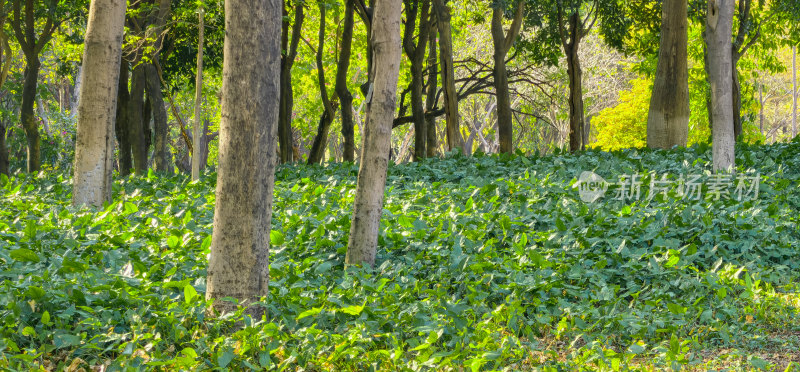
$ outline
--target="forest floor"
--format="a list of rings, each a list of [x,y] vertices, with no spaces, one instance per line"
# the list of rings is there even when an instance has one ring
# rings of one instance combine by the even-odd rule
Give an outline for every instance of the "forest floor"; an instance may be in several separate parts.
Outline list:
[[[144,176],[115,182],[114,203],[97,212],[70,208],[70,179],[58,174],[0,179],[0,370],[246,369],[363,371],[370,370],[594,370],[733,369],[800,370],[800,143],[787,144],[737,147],[739,174],[726,179],[710,174],[710,148],[701,147],[669,151],[632,150],[528,157],[475,156],[433,160],[390,168],[377,262],[373,270],[343,267],[357,168],[353,165],[283,167],[278,170],[271,246],[269,317],[258,321],[238,315],[208,316],[204,293],[214,201],[214,173],[193,184],[184,176]],[[687,190],[700,183],[700,200],[693,200]],[[595,181],[592,188],[582,188],[579,181]],[[636,175],[642,175],[638,198],[636,188]],[[600,176],[612,184],[597,183]]]

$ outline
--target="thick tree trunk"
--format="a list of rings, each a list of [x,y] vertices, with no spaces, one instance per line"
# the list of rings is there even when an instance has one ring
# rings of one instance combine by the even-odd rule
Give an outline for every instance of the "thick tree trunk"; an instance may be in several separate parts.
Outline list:
[[[428,60],[428,67],[430,70],[428,76],[428,86],[426,94],[426,112],[431,112],[436,106],[436,95],[438,87],[437,31],[433,26],[429,35]],[[437,156],[438,141],[435,116],[426,116],[426,128],[427,136],[426,147],[427,157],[433,157]],[[429,20],[433,23],[434,19]]]
[[[282,30],[282,50],[288,52],[281,58],[280,102],[279,125],[278,133],[280,145],[281,163],[289,163],[296,160],[294,156],[293,146],[294,144],[291,124],[293,111],[293,89],[291,81],[291,71],[297,55],[298,46],[301,36],[302,26],[305,18],[304,11],[304,7],[302,2],[295,2],[295,12],[294,23],[292,27],[291,43],[288,38],[289,22],[284,18]]]
[[[584,105],[582,93],[582,71],[578,51],[583,34],[581,19],[577,13],[573,13],[569,18],[569,35],[570,41],[563,46],[566,55],[567,63],[567,71],[569,79],[569,103],[570,133],[569,137],[570,141],[570,151],[575,152],[584,148]]]
[[[499,152],[504,153],[513,153],[513,118],[506,63],[505,59],[521,28],[525,1],[519,1],[513,22],[510,29],[506,35],[503,29],[503,9],[499,7],[493,8],[491,27],[491,31],[494,49],[494,64],[493,73],[497,104],[498,126]]]
[[[393,0],[377,0],[373,21],[372,43],[375,47],[373,76],[374,80],[372,99],[368,103],[365,130],[364,148],[358,176],[353,215],[345,264],[373,266],[375,262],[389,156],[391,139],[392,123],[396,107],[396,96],[401,54],[400,26],[401,2]]]
[[[128,131],[130,126],[128,122],[128,107],[130,103],[130,95],[128,90],[129,70],[129,65],[127,61],[121,59],[119,70],[116,110],[115,131],[118,144],[119,169],[120,175],[124,177],[130,175],[133,168],[130,137]]]
[[[169,133],[167,124],[168,116],[165,103],[161,89],[161,84],[156,67],[152,64],[145,65],[147,95],[149,99],[153,117],[153,125],[154,167],[157,172],[166,173],[172,173],[173,168],[169,165],[171,156],[168,146],[169,139],[168,136]]]
[[[92,0],[85,40],[85,48],[83,62],[85,69],[85,83],[80,93],[81,97],[78,112],[78,118],[72,202],[74,206],[89,205],[99,207],[111,200],[114,147],[114,128],[119,80],[121,53],[126,5],[126,0]]]
[[[335,117],[336,108],[336,96],[335,91],[332,98],[328,98],[327,84],[323,62],[323,56],[325,40],[326,10],[324,3],[320,3],[320,20],[316,58],[316,62],[319,88],[324,110],[319,121],[317,133],[314,139],[309,155],[308,164],[319,164],[323,161],[325,150],[327,146],[328,137],[330,126]]]
[[[21,121],[26,134],[27,146],[27,171],[30,173],[38,172],[41,166],[39,125],[35,117],[34,106],[36,101],[38,78],[41,65],[37,57],[32,58],[28,58],[25,70],[23,88],[21,110]]]
[[[224,51],[222,101],[219,148],[219,165],[213,233],[208,270],[206,299],[214,299],[214,309],[224,313],[235,311],[238,305],[222,299],[228,297],[237,299],[257,321],[267,310],[254,303],[268,294],[270,229],[272,212],[274,177],[276,162],[276,139],[279,108],[280,60],[281,52],[279,35],[281,31],[281,2],[266,0],[227,0],[225,4],[226,32]]]
[[[195,98],[193,132],[192,136],[193,148],[191,171],[192,180],[199,180],[204,167],[201,149],[204,132],[203,120],[201,116],[202,110],[203,69],[204,41],[204,31],[205,25],[204,20],[205,10],[201,7],[198,13],[198,29],[199,35],[196,71]]]
[[[653,148],[669,149],[675,146],[686,146],[688,138],[689,106],[687,49],[688,43],[688,3],[684,0],[665,0],[663,4],[661,34],[658,63],[648,117],[647,138],[648,147]]]
[[[708,2],[706,25],[706,42],[708,46],[708,57],[711,86],[712,110],[714,125],[712,129],[713,143],[712,149],[713,155],[713,167],[715,171],[726,171],[735,166],[733,119],[732,96],[732,67],[731,54],[732,46],[731,37],[735,0],[717,0]]]
[[[353,162],[355,158],[354,124],[353,111],[353,97],[347,86],[347,73],[349,69],[352,49],[352,44],[354,24],[354,7],[353,0],[345,0],[345,15],[342,36],[342,41],[337,70],[336,84],[335,88],[341,104],[341,133],[344,141],[343,148],[343,160],[346,162]]]
[[[149,124],[144,122],[144,106],[145,74],[144,65],[140,64],[133,69],[131,82],[130,99],[128,106],[128,133],[132,151],[134,169],[137,174],[146,174],[148,169],[148,149],[146,135],[147,128]]]
[[[463,139],[460,132],[459,121],[457,89],[456,91],[453,58],[453,48],[451,30],[451,16],[449,7],[445,4],[445,0],[433,0],[437,20],[437,24],[439,35],[439,40],[442,82],[444,89],[444,102],[446,122],[446,136],[448,151],[452,151],[458,149],[462,154],[465,152]]]

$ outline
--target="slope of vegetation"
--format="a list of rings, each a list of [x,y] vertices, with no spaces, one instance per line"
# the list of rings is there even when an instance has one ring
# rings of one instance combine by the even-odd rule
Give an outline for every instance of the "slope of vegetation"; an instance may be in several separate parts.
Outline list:
[[[377,262],[373,271],[343,267],[357,169],[352,164],[323,167],[285,167],[278,169],[271,253],[269,319],[259,321],[233,314],[211,319],[203,298],[214,201],[213,175],[193,184],[184,177],[135,177],[115,183],[113,204],[98,212],[70,208],[70,181],[59,175],[17,175],[13,182],[0,182],[0,368],[18,370],[109,366],[110,370],[175,369],[378,370],[461,370],[552,368],[579,369],[724,367],[789,370],[800,367],[800,142],[738,148],[740,170],[755,169],[763,177],[758,200],[681,200],[674,191],[649,201],[627,203],[605,199],[589,205],[581,201],[573,184],[583,170],[592,170],[610,180],[627,173],[681,174],[709,172],[710,149],[703,147],[665,151],[631,150],[537,157],[457,157],[390,168]]]

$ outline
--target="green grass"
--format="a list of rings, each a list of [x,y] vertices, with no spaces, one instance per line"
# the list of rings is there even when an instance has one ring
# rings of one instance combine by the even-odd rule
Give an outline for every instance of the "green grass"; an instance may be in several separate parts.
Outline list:
[[[214,174],[195,184],[182,176],[133,178],[115,183],[114,203],[98,213],[70,208],[70,180],[58,175],[23,176],[0,184],[0,368],[22,370],[107,365],[109,370],[176,369],[374,370],[667,369],[673,368],[800,369],[800,143],[738,148],[740,170],[756,169],[763,176],[758,199],[742,202],[732,199],[688,201],[671,192],[648,201],[625,202],[603,199],[590,205],[581,201],[572,185],[583,170],[593,170],[610,181],[623,174],[652,172],[675,175],[709,172],[708,148],[669,151],[632,150],[538,157],[458,157],[390,168],[376,269],[343,268],[357,168],[351,165],[281,168],[277,174],[268,320],[252,320],[236,314],[210,318],[203,298],[214,201]]]

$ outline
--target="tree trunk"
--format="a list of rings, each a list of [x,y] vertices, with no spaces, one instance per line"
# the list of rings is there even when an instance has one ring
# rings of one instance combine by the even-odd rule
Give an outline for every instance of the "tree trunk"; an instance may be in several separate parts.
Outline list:
[[[653,148],[669,149],[675,146],[686,146],[688,138],[689,106],[688,75],[688,3],[684,0],[665,0],[663,4],[661,34],[658,63],[648,117],[647,138],[648,147]]]
[[[201,115],[202,111],[203,68],[204,42],[204,18],[205,12],[201,5],[198,14],[198,29],[199,35],[196,74],[195,99],[193,131],[192,137],[193,141],[193,149],[191,171],[192,180],[199,180],[201,174],[205,165],[202,162],[203,156],[201,150],[204,131],[203,122]]]
[[[38,172],[41,166],[40,149],[40,140],[39,125],[35,118],[34,107],[36,101],[38,78],[41,65],[38,57],[27,58],[27,64],[25,69],[21,109],[21,121],[26,134],[27,146],[27,171],[30,173]]]
[[[133,69],[131,82],[130,99],[128,107],[128,133],[132,151],[133,159],[133,165],[136,173],[141,175],[147,173],[148,167],[148,149],[146,137],[146,129],[149,124],[145,123],[143,115],[144,111],[144,104],[145,76],[144,65],[140,64]]]
[[[119,169],[120,175],[124,177],[130,175],[133,165],[131,150],[131,143],[128,132],[130,126],[128,122],[128,107],[130,103],[130,95],[128,90],[129,70],[129,63],[121,58],[119,71],[116,110],[115,131],[118,143]]]
[[[715,171],[727,171],[735,166],[733,119],[732,96],[732,67],[731,54],[732,46],[731,37],[735,0],[717,0],[708,2],[706,26],[706,42],[708,46],[708,58],[711,86],[712,110],[713,120],[715,124],[712,129],[713,143],[713,167]]]
[[[81,97],[78,109],[78,117],[72,202],[74,206],[90,205],[100,207],[111,200],[114,151],[114,123],[116,115],[116,100],[119,89],[119,77],[126,5],[126,0],[92,0],[85,40],[85,49],[83,61],[86,81],[80,93]]]
[[[286,50],[286,54],[282,56],[281,65],[281,74],[280,87],[281,91],[280,98],[279,129],[278,128],[280,146],[281,160],[282,163],[289,163],[296,160],[294,156],[293,145],[293,137],[291,124],[293,111],[293,89],[291,81],[291,71],[296,58],[304,20],[305,19],[303,2],[295,2],[295,16],[294,23],[292,27],[291,43],[289,43],[288,35],[289,23],[285,18],[282,29],[282,50]]]
[[[570,151],[573,152],[584,149],[583,137],[584,125],[584,105],[582,93],[582,71],[579,58],[578,50],[583,34],[581,19],[577,13],[573,13],[569,18],[569,42],[563,46],[566,55],[567,63],[567,70],[569,78],[569,87],[570,93],[569,98],[570,136]]]
[[[345,0],[345,15],[342,36],[342,41],[337,70],[336,84],[335,88],[341,104],[341,133],[344,141],[343,150],[343,160],[346,162],[353,162],[355,158],[354,124],[353,111],[353,97],[347,86],[347,73],[349,69],[352,49],[352,44],[354,24],[354,7],[353,0]]]
[[[170,164],[171,155],[168,146],[169,139],[168,137],[169,133],[167,124],[168,116],[164,99],[162,94],[160,81],[157,70],[154,64],[146,64],[145,66],[147,95],[149,99],[153,117],[153,123],[154,167],[157,172],[168,173],[172,173],[172,168]]]
[[[9,175],[9,163],[8,152],[6,142],[6,132],[7,130],[4,124],[0,122],[0,174]]]
[[[428,60],[428,67],[430,70],[428,76],[428,88],[426,94],[426,112],[431,112],[436,106],[436,95],[438,87],[437,48],[437,32],[435,27],[431,27],[431,31],[429,35]],[[437,156],[438,141],[435,116],[426,116],[426,128],[427,136],[426,147],[427,157],[433,157]],[[434,17],[429,22],[434,23]]]
[[[437,20],[437,24],[439,35],[439,39],[442,81],[444,89],[444,102],[446,122],[446,135],[448,151],[452,151],[457,149],[464,155],[464,142],[460,132],[458,106],[458,100],[454,74],[453,55],[453,48],[451,32],[451,16],[450,11],[444,0],[433,0]]]
[[[793,100],[792,109],[792,134],[793,138],[797,136],[797,117],[798,99],[797,76],[797,64],[796,62],[797,50],[796,46],[793,46],[792,51],[793,55],[792,60],[792,96]]]
[[[401,56],[400,35],[401,2],[393,0],[377,0],[373,21],[372,43],[375,47],[373,74],[374,78],[372,99],[368,102],[364,144],[358,179],[346,259],[346,264],[374,266],[375,261],[389,157],[392,126],[396,105],[397,84]]]
[[[316,63],[318,75],[318,82],[320,91],[320,95],[323,103],[323,113],[320,118],[318,126],[317,134],[314,139],[309,155],[308,164],[320,164],[323,160],[325,151],[327,144],[330,126],[335,117],[336,107],[336,96],[335,91],[333,98],[328,98],[327,85],[323,61],[324,44],[325,40],[326,10],[324,3],[320,3],[320,22],[318,38],[318,44],[316,52]]]
[[[494,49],[494,66],[493,71],[497,104],[499,149],[499,152],[513,154],[513,120],[509,87],[506,63],[505,59],[521,28],[525,1],[519,1],[515,15],[510,29],[506,35],[503,29],[503,9],[498,6],[493,9],[491,27],[491,31]]]
[[[224,47],[222,106],[219,147],[219,165],[213,233],[208,270],[206,299],[214,299],[214,309],[224,313],[236,311],[237,305],[222,299],[228,297],[236,299],[256,321],[266,314],[266,308],[253,303],[268,295],[270,231],[276,158],[276,140],[279,105],[280,62],[281,50],[279,34],[281,30],[281,7],[279,2],[264,0],[227,0],[225,4],[226,36]]]
[[[741,93],[741,85],[738,72],[738,64],[740,56],[733,51],[731,59],[731,71],[732,83],[731,87],[732,107],[732,115],[734,135],[735,141],[739,141],[742,140],[743,128],[742,124],[741,109],[742,102]]]
[[[424,1],[420,2],[407,0],[405,2],[406,19],[403,37],[403,48],[410,61],[411,83],[411,103],[414,128],[414,141],[415,145],[413,155],[414,161],[420,161],[426,157],[427,136],[425,110],[423,98],[424,82],[424,66],[428,35],[430,31],[429,13],[430,1]],[[414,32],[419,28],[419,34],[415,43]],[[419,15],[419,27],[416,27],[418,13]]]

